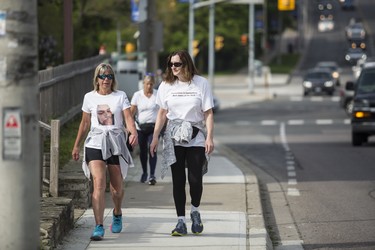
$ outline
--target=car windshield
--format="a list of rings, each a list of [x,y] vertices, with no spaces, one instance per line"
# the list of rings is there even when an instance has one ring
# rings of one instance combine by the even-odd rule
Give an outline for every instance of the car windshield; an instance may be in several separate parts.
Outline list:
[[[308,74],[307,73],[306,79],[326,79],[330,78],[330,73],[326,72],[313,72]]]
[[[358,87],[357,92],[361,94],[374,93],[375,93],[375,67],[374,69],[368,70],[360,75],[360,77],[358,80]]]

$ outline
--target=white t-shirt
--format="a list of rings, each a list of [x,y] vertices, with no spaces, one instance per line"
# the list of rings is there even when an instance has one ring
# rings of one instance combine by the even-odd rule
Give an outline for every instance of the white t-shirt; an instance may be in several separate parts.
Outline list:
[[[167,117],[169,120],[180,119],[191,122],[200,122],[204,121],[204,112],[212,108],[213,108],[213,97],[211,88],[207,80],[203,77],[195,75],[190,84],[185,82],[176,81],[172,84],[165,83],[164,81],[159,85],[156,103],[163,109],[168,110]],[[197,136],[187,144],[182,144],[181,146],[205,146],[205,139],[203,134],[200,131]]]
[[[143,89],[134,93],[131,102],[132,105],[137,106],[137,120],[139,124],[148,123],[155,123],[159,107],[156,103],[157,90],[155,89],[154,89],[152,94],[149,98],[144,94],[144,90]],[[138,126],[137,129],[139,129]]]
[[[109,130],[115,128],[124,129],[124,123],[123,110],[130,108],[130,104],[125,92],[117,90],[108,95],[101,95],[96,91],[92,91],[85,94],[82,107],[82,111],[86,112],[91,114],[91,129],[97,127],[103,130]],[[87,142],[85,146],[92,148],[101,149],[101,141],[97,140],[96,141],[94,137],[91,141]]]

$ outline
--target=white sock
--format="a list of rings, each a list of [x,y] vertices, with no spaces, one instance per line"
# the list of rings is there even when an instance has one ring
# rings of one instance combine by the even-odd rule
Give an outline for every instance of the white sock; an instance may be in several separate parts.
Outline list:
[[[186,223],[186,219],[185,216],[178,216],[178,220],[182,219],[184,223]]]
[[[194,207],[196,206],[191,205],[191,213],[195,211],[198,211],[199,213],[199,207]]]

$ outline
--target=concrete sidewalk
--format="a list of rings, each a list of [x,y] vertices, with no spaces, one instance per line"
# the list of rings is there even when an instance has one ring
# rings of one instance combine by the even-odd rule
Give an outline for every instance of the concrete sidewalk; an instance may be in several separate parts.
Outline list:
[[[125,196],[123,204],[123,231],[118,234],[111,233],[109,227],[112,220],[112,201],[109,193],[107,193],[104,225],[105,229],[105,236],[103,241],[90,241],[90,237],[95,224],[92,209],[87,209],[77,222],[74,228],[57,249],[152,249],[248,249],[255,250],[272,249],[272,244],[269,239],[264,223],[257,179],[247,161],[223,145],[219,141],[215,141],[215,150],[211,157],[209,164],[209,171],[204,177],[204,190],[200,208],[204,230],[202,234],[197,236],[192,234],[190,229],[191,225],[189,216],[190,206],[190,197],[187,183],[187,201],[186,208],[188,235],[183,237],[174,237],[170,236],[171,231],[175,226],[177,222],[173,199],[170,171],[164,180],[157,179],[158,183],[153,187],[139,182],[142,171],[139,161],[138,156],[134,157],[136,168],[131,168],[125,181]],[[262,79],[258,79],[255,85],[254,92],[250,94],[247,90],[246,75],[224,76],[215,78],[214,93],[219,98],[222,108],[227,108],[245,103],[264,100],[275,94],[280,94],[280,92],[271,92],[277,89],[286,89],[288,76],[284,75],[274,77],[268,88],[263,90]],[[156,174],[160,174],[160,166],[158,165]],[[286,92],[290,94],[290,88]]]

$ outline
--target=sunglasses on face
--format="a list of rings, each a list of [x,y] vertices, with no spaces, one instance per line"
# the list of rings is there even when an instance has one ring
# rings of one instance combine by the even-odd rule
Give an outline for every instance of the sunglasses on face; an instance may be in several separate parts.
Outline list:
[[[115,77],[114,76],[113,74],[101,74],[97,76],[99,79],[105,80],[107,77],[110,81],[111,80]]]
[[[180,67],[184,64],[180,62],[177,62],[173,63],[171,62],[167,64],[169,65],[167,66],[172,67],[173,66],[178,68],[179,67]]]

